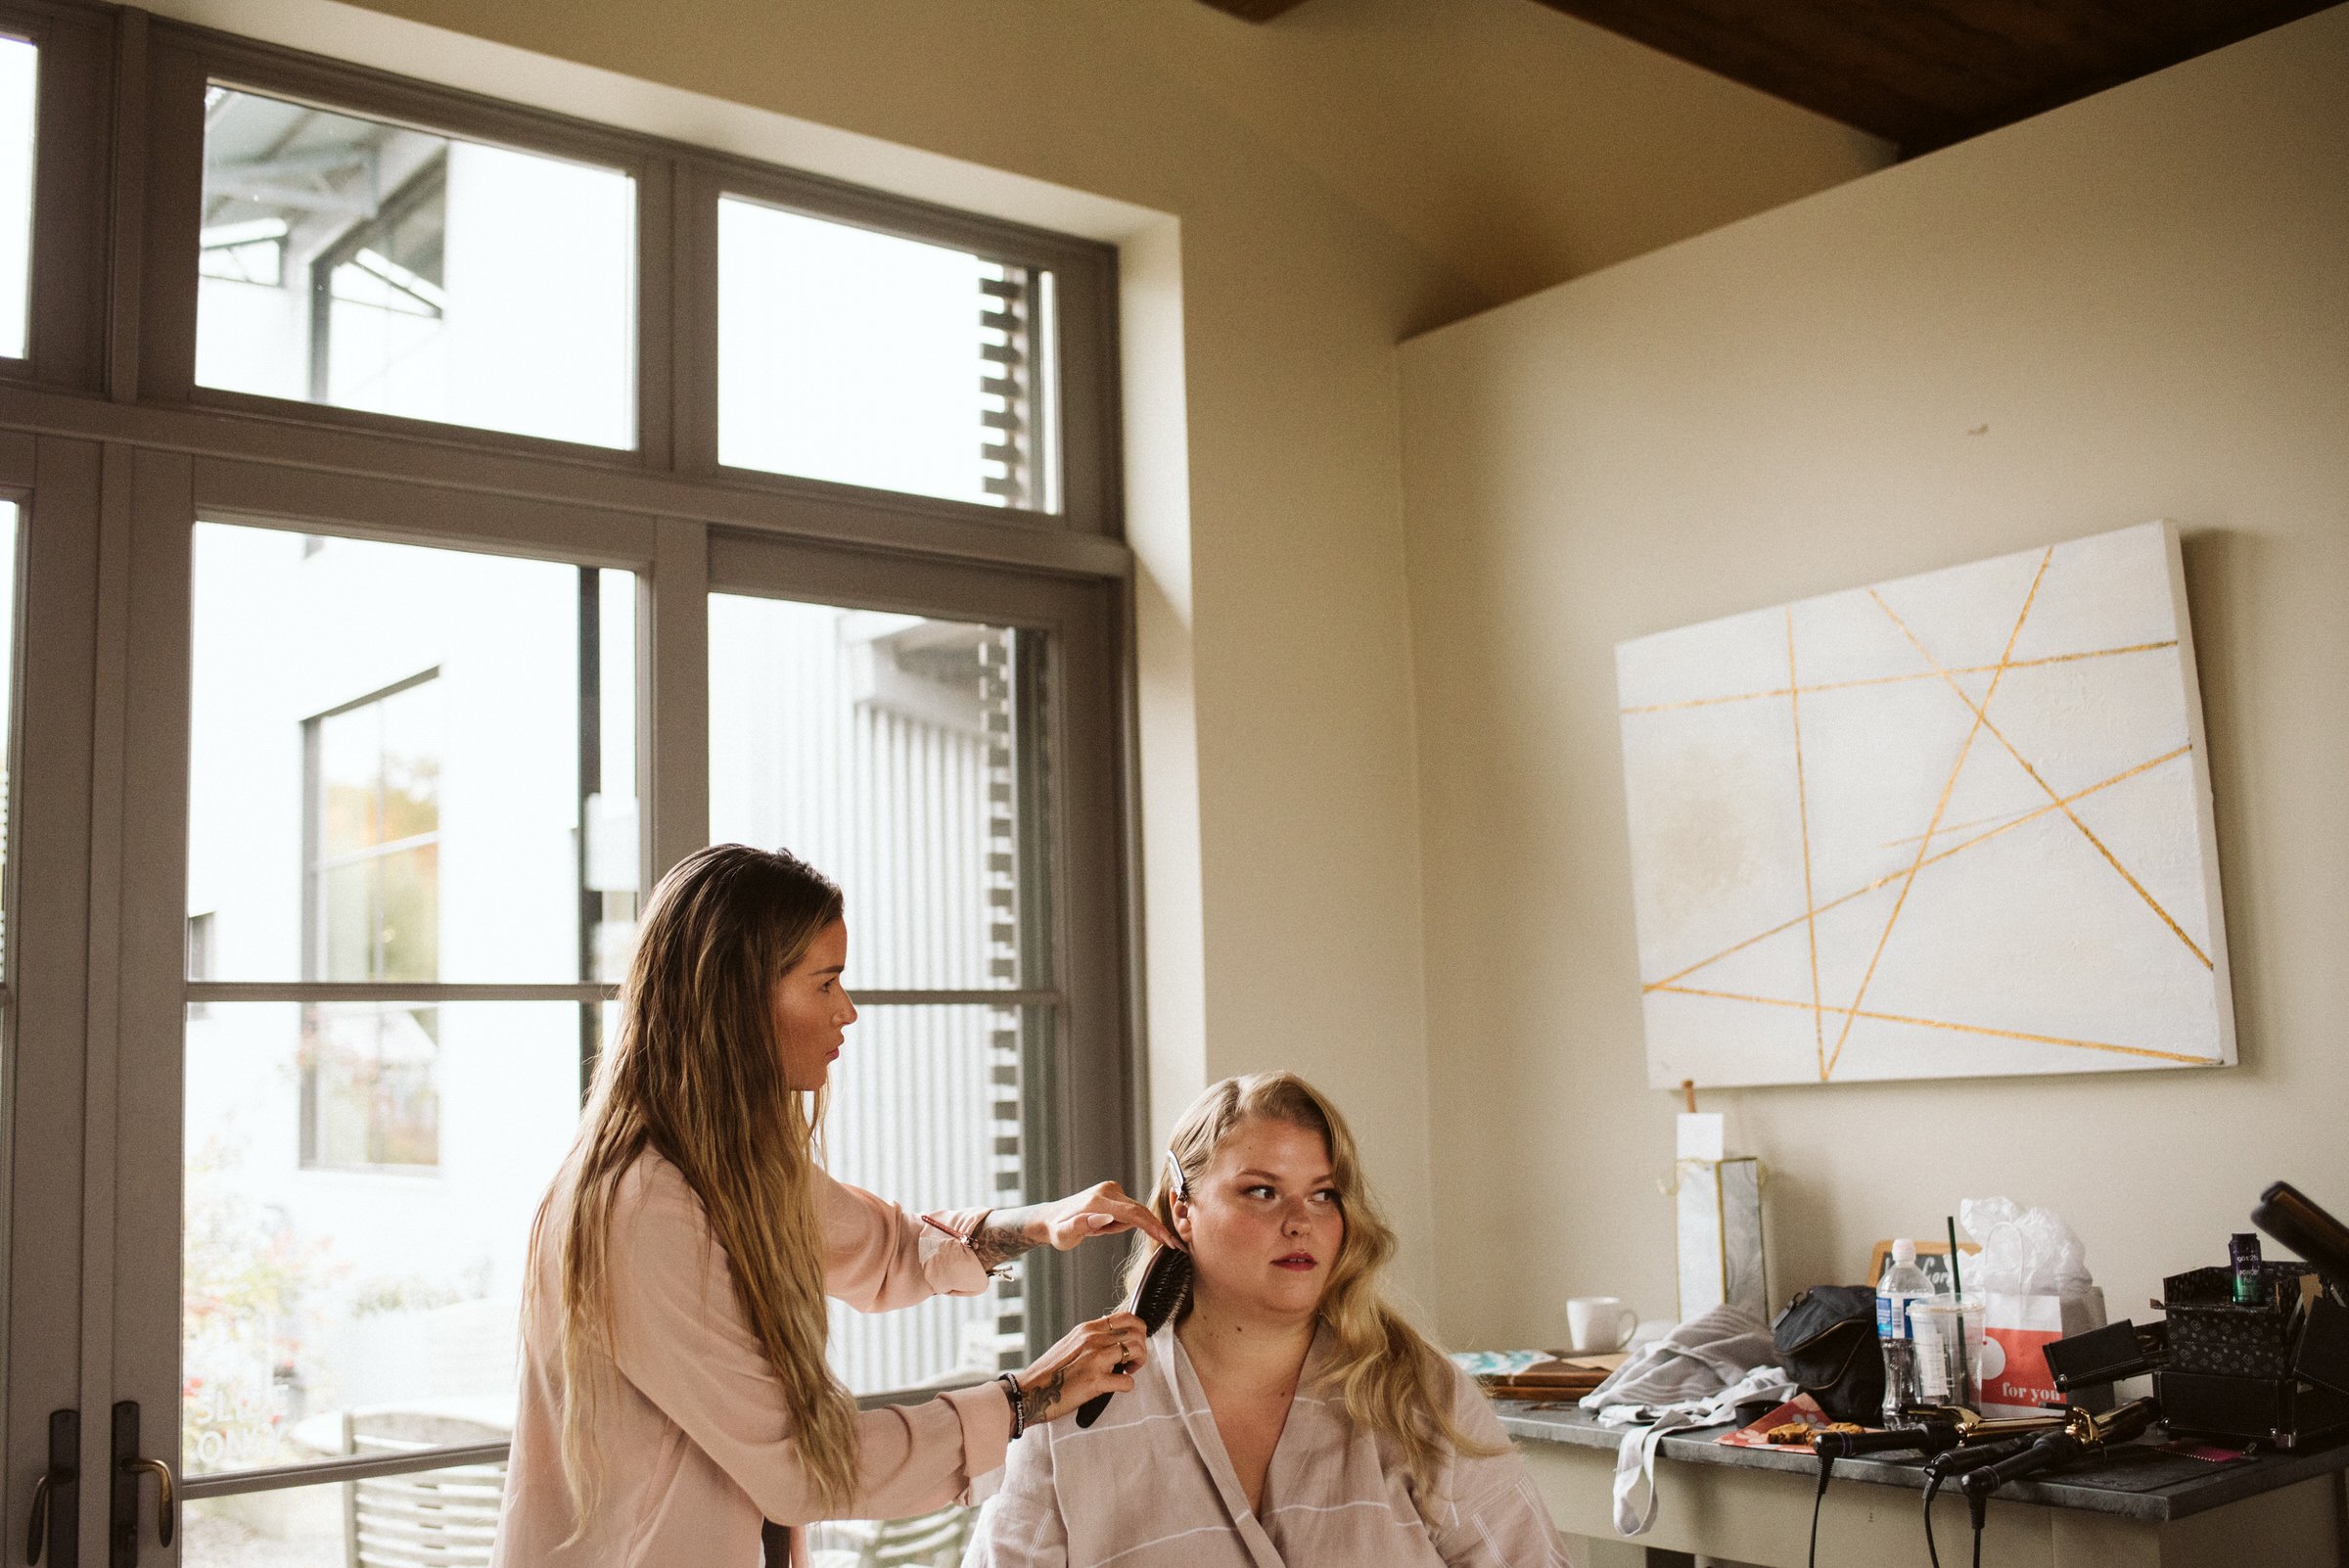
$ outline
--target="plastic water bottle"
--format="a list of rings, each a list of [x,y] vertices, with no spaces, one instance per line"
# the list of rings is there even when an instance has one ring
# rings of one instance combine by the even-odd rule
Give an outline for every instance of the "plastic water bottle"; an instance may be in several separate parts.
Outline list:
[[[1887,1427],[1903,1423],[1902,1407],[1920,1401],[1920,1375],[1909,1316],[1910,1303],[1931,1294],[1931,1282],[1916,1264],[1913,1240],[1894,1240],[1889,1263],[1877,1287],[1876,1304],[1878,1334],[1885,1368],[1883,1423]]]

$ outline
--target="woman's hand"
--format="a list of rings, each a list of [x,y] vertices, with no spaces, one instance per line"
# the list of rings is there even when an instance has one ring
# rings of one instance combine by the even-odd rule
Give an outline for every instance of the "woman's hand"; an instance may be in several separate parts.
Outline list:
[[[990,1271],[1043,1244],[1064,1252],[1092,1237],[1139,1229],[1164,1245],[1183,1250],[1180,1243],[1153,1211],[1128,1196],[1116,1181],[1106,1181],[1055,1202],[990,1212],[968,1240],[975,1255]]]
[[[1036,1239],[1064,1252],[1092,1237],[1139,1229],[1163,1245],[1183,1251],[1179,1241],[1153,1211],[1127,1195],[1116,1181],[1105,1181],[1054,1203],[1036,1205],[1032,1211],[1042,1232]]]
[[[1073,1409],[1097,1394],[1130,1391],[1134,1386],[1132,1371],[1147,1360],[1147,1334],[1139,1317],[1122,1312],[1080,1324],[1016,1378],[1021,1390],[1023,1429],[1037,1426]]]

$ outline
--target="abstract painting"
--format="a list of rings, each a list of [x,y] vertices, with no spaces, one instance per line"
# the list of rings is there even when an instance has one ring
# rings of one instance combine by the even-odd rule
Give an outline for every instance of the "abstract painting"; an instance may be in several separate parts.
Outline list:
[[[1617,663],[1643,1013],[1651,1084],[1723,1085],[2231,1066],[2234,1042],[2207,767],[2177,531],[2158,522],[1655,634],[1618,645]]]

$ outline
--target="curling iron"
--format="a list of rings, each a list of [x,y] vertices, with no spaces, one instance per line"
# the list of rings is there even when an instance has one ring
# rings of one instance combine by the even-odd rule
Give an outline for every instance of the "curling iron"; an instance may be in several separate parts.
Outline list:
[[[2060,1414],[2007,1419],[1987,1419],[1965,1407],[1917,1405],[1904,1407],[1905,1424],[1878,1431],[1814,1434],[1810,1445],[1819,1463],[1810,1551],[1815,1563],[1819,1514],[1835,1460],[1882,1452],[1912,1451],[1934,1456],[1928,1467],[1927,1508],[1943,1476],[1975,1463],[1989,1463],[2011,1451],[2001,1445],[2007,1440],[2026,1442],[2041,1434],[2060,1429],[2063,1418]]]
[[[2013,1456],[1968,1471],[1960,1484],[1969,1499],[1987,1499],[2009,1481],[2041,1471],[2143,1434],[2159,1415],[2159,1407],[2151,1397],[2130,1401],[2105,1413],[2071,1410],[2060,1429],[2039,1436]]]

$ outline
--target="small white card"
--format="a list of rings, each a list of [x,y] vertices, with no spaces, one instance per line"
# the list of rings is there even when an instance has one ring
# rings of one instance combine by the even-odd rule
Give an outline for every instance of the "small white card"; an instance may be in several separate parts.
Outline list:
[[[1721,1162],[1725,1157],[1725,1115],[1721,1113],[1682,1113],[1677,1116],[1677,1159]]]

